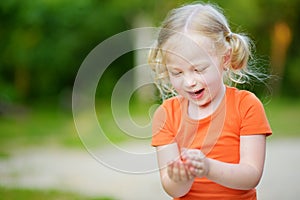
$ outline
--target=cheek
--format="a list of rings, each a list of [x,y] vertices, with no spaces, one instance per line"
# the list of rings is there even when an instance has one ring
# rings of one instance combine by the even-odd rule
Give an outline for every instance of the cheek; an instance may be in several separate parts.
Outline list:
[[[222,72],[220,72],[217,68],[213,70],[210,70],[207,74],[206,73],[203,77],[204,80],[207,85],[208,85],[220,82],[220,81],[224,81],[223,80],[222,76],[223,78]]]
[[[176,90],[180,90],[182,84],[180,79],[178,78],[174,78],[170,77],[170,81],[172,85]]]

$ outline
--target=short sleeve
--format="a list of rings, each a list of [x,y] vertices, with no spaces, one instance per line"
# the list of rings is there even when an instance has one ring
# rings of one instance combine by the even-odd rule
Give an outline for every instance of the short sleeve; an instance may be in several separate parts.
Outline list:
[[[241,117],[241,126],[240,135],[242,135],[264,134],[268,136],[272,134],[272,130],[271,129],[267,118],[265,112],[264,108],[260,100],[252,93],[246,93],[246,94],[241,100],[239,108]]]
[[[155,111],[152,122],[152,146],[158,146],[173,143],[175,139],[175,137],[174,132],[170,126],[170,120],[168,116],[166,108],[165,109],[163,105],[159,106],[157,110]]]

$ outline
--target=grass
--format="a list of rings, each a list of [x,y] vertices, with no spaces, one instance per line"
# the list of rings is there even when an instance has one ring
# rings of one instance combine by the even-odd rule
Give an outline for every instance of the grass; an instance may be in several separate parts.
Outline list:
[[[273,133],[272,138],[292,138],[299,137],[300,135],[299,129],[300,127],[299,118],[300,120],[300,101],[297,99],[281,99],[277,98],[279,99],[274,99],[269,103],[265,105],[266,114],[267,114]]]
[[[73,148],[83,148],[81,138],[88,143],[102,144],[99,138],[98,126],[92,125],[91,122],[90,117],[83,113],[81,117],[80,122],[84,123],[84,131],[79,134],[77,132],[71,110],[64,110],[58,107],[51,105],[38,105],[19,115],[18,114],[7,116],[0,116],[0,158],[7,158],[10,151],[16,148],[28,147],[32,146],[55,145]],[[100,125],[107,138],[114,143],[122,142],[128,139],[128,136],[120,129],[116,123],[109,107],[110,103],[108,102],[100,102],[97,106],[98,125]],[[138,106],[133,106],[130,110],[133,119],[139,124],[149,123],[148,112],[142,104],[135,104]]]
[[[77,133],[74,122],[72,113],[70,110],[66,111],[54,106],[48,105],[46,106],[37,106],[21,116],[12,116],[8,117],[0,116],[0,159],[7,158],[8,156],[8,152],[13,148],[17,148],[35,145],[60,145],[74,148],[83,147],[82,143]],[[282,99],[272,99],[269,103],[265,103],[265,110],[274,133],[272,137],[299,137],[300,100]],[[122,132],[114,120],[108,103],[98,103],[102,105],[96,105],[97,109],[98,120],[101,127],[106,134],[105,135],[108,139],[115,143],[128,140],[128,136]],[[150,107],[143,104],[133,103],[129,108],[130,116],[137,124],[142,125],[149,123],[151,120],[148,115],[149,109]],[[86,130],[84,137],[91,142],[98,140],[98,137],[96,128],[90,125],[90,118],[83,116]]]
[[[63,111],[53,106],[38,107],[29,110],[21,115],[0,116],[0,146],[1,154],[5,155],[5,152],[9,151],[13,148],[17,148],[35,145],[49,145],[53,144],[74,143],[80,143],[76,134],[76,133],[72,118],[72,113],[70,112]]]
[[[42,200],[40,199],[47,200],[54,200],[52,199],[59,200],[112,200],[114,199],[108,197],[90,198],[82,196],[77,194],[66,192],[47,190],[40,190],[20,189],[16,189],[0,187],[0,193],[1,199],[6,200],[21,200],[19,199],[26,200]]]

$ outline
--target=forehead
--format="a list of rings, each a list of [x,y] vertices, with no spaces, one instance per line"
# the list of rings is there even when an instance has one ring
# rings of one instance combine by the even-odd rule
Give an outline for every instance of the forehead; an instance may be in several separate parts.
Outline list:
[[[176,34],[171,37],[163,47],[165,62],[169,65],[175,65],[181,63],[197,64],[202,61],[203,62],[212,60],[210,59],[214,56],[216,52],[214,46],[214,44],[212,40],[206,37],[202,36],[198,34]]]

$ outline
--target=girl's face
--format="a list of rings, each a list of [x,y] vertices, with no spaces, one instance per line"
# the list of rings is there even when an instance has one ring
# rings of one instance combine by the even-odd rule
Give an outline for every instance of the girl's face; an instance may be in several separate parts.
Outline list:
[[[208,38],[190,33],[187,37],[173,38],[170,44],[166,56],[166,64],[171,82],[173,86],[180,95],[188,99],[190,103],[202,107],[210,105],[210,103],[217,102],[222,99],[224,94],[223,71],[224,67],[223,56],[217,55],[217,53],[213,46],[213,42]]]

